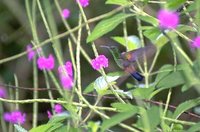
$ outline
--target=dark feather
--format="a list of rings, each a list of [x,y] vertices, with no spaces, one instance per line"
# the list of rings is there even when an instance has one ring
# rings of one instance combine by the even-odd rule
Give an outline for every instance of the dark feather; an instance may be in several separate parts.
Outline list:
[[[132,77],[136,79],[138,81],[142,81],[144,77],[139,73],[136,71],[132,73],[130,73]]]

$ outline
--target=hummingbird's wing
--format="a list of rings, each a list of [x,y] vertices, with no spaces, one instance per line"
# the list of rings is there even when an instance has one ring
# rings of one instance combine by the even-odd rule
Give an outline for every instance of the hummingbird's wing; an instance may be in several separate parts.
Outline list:
[[[156,51],[156,49],[155,45],[151,44],[150,44],[146,46],[145,47],[134,50],[127,52],[125,52],[121,53],[120,57],[124,60],[126,60],[130,62],[131,63],[135,63],[133,62],[139,61],[139,62],[143,60],[144,56],[144,54],[147,58],[147,59],[153,56]]]
[[[127,66],[124,65],[124,68],[125,72],[129,73],[130,75],[138,81],[142,81],[144,77],[138,72],[136,70],[134,65],[132,64],[131,64]]]

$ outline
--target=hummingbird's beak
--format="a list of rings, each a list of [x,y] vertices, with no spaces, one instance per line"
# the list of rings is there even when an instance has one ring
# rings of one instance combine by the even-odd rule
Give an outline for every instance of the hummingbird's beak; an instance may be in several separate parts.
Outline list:
[[[110,47],[105,45],[103,45],[99,47],[110,49]]]

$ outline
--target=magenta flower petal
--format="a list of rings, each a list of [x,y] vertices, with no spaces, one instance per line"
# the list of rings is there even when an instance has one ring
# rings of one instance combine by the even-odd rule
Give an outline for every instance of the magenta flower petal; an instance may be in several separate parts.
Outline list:
[[[104,55],[100,55],[94,59],[92,59],[91,64],[93,68],[93,69],[98,70],[101,68],[105,68],[108,67],[108,57],[107,59]]]
[[[4,88],[0,87],[0,97],[2,98],[6,98],[7,94],[6,90]]]
[[[98,70],[101,68],[101,65],[99,61],[95,59],[92,59],[91,64],[93,68],[93,69]]]
[[[50,54],[48,58],[43,57],[39,57],[37,61],[38,68],[41,70],[47,69],[45,70],[50,70],[54,68],[54,59],[53,55]]]
[[[61,75],[67,74],[71,76],[73,76],[73,72],[72,63],[69,61],[68,61],[64,64],[66,65],[59,66],[58,69],[59,74],[63,74]],[[65,72],[66,72],[66,73],[65,74]]]
[[[52,115],[50,111],[48,109],[47,113],[49,120],[52,116]]]
[[[26,114],[19,111],[12,111],[14,112],[6,113],[4,115],[4,120],[14,124],[24,124],[26,120]]]
[[[4,115],[4,120],[8,122],[10,122],[11,118],[11,114],[7,112],[5,113],[4,113],[3,117]]]
[[[62,106],[60,104],[56,104],[55,106],[54,104],[54,111],[57,113],[61,113],[63,110]]]
[[[70,76],[73,76],[73,72],[72,63],[69,61],[67,61],[65,65],[67,72]]]
[[[159,11],[157,17],[159,21],[159,24],[160,28],[168,29],[175,28],[176,28],[179,23],[179,16],[177,12],[167,11],[169,10],[163,10],[163,9]]]
[[[69,61],[68,61],[64,64],[66,65],[62,65],[58,67],[58,71],[61,83],[64,88],[69,90],[70,89],[72,88],[73,84],[73,72],[72,63]]]
[[[50,54],[48,58],[46,59],[46,63],[45,66],[46,64],[46,69],[49,70],[53,69],[54,67],[54,57]]]
[[[70,10],[66,8],[67,9],[63,9],[62,12],[62,17],[66,19],[69,18],[70,14]]]
[[[200,36],[198,36],[195,38],[194,39],[192,43],[192,46],[198,48],[200,48]]]
[[[108,60],[104,55],[100,55],[96,58],[101,65],[101,66],[105,68],[108,67]]]
[[[68,90],[70,90],[72,88],[73,84],[73,78],[68,75],[64,75],[66,76],[60,76],[61,83],[63,87],[64,88]]]
[[[89,0],[76,0],[77,3],[81,3],[79,4],[83,7],[87,7],[89,4]]]
[[[33,50],[32,49],[32,45],[30,44],[28,45],[27,45],[26,49],[28,53],[28,60],[31,61],[35,55],[35,51]]]

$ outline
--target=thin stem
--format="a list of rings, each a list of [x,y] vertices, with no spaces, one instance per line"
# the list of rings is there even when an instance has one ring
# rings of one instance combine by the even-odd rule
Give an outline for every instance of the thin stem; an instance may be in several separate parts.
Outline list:
[[[170,100],[171,96],[171,92],[172,94],[171,89],[170,87],[168,94],[167,99],[165,106],[164,112],[163,113],[163,117],[165,117],[167,112]]]
[[[75,58],[74,55],[75,57],[74,52],[71,41],[70,40],[69,38],[68,43],[70,56],[72,63],[74,71],[74,77],[73,84],[74,84],[72,88],[72,92],[70,100],[71,102],[73,100],[74,94],[72,94],[76,91],[74,89],[76,85],[77,77],[77,70]]]
[[[18,100],[19,98],[19,89],[15,89],[15,99]],[[15,86],[18,87],[19,86],[18,82],[18,78],[17,78],[16,74],[14,74]],[[15,109],[18,110],[19,110],[19,106],[20,105],[16,104]]]
[[[82,16],[85,23],[87,22],[87,19],[86,14],[85,14],[83,9],[79,2],[77,2]],[[98,56],[98,52],[94,43],[93,41],[92,43],[92,48],[95,55],[96,56]],[[88,35],[92,34],[91,33],[90,29],[89,24],[86,24],[86,27]]]
[[[80,28],[78,32],[77,46],[76,51],[76,58],[77,72],[77,87],[80,94],[82,94],[81,85],[81,68],[80,64],[81,66],[80,61],[80,50],[81,36],[82,28]],[[79,24],[80,26],[82,22],[82,18],[80,13],[79,15]],[[81,119],[82,112],[82,108],[80,108],[78,114]],[[82,100],[79,100],[79,103],[82,104],[83,103]]]
[[[174,61],[174,71],[176,71],[177,70],[176,65],[177,67],[177,59],[174,43],[173,45],[174,42],[173,41],[167,33],[164,32],[166,31],[161,32],[163,33],[166,38],[167,36],[167,38],[169,41],[171,45],[173,53]]]
[[[93,111],[91,110],[90,110],[86,117],[83,119],[82,123],[85,123],[90,117]],[[98,96],[97,100],[96,101],[93,106],[97,106],[99,102],[101,99],[102,98]]]
[[[50,86],[48,76],[46,71],[44,69],[43,73],[44,73],[46,85],[47,89],[51,89],[50,88]],[[51,91],[49,90],[48,90],[48,94],[50,99],[53,100],[53,96]],[[51,101],[51,107],[53,110],[54,105],[53,101],[52,103]]]
[[[160,49],[157,49],[156,53],[154,57],[153,61],[149,70],[149,73],[151,73],[156,63],[158,57],[160,53]]]
[[[186,53],[175,43],[177,42],[174,42],[174,45],[176,48],[188,62],[191,66],[193,66],[193,62],[192,61]]]
[[[9,89],[9,98],[12,100],[14,100],[14,94],[13,89]],[[13,125],[10,123],[9,122],[8,132],[13,132]],[[9,104],[10,106],[10,111],[13,111],[14,109],[14,105],[13,104]]]
[[[37,99],[38,97],[38,91],[36,90],[38,87],[38,72],[36,63],[36,59],[34,56],[33,63],[33,87],[34,85],[33,99]],[[38,104],[36,101],[33,105],[33,125],[32,123],[33,127],[33,128],[37,126],[37,121],[38,117],[37,112],[38,114]]]
[[[197,123],[192,122],[179,120],[175,119],[173,119],[166,117],[162,117],[163,119],[171,122],[178,123],[185,125],[195,125]]]
[[[7,132],[7,129],[5,121],[3,117],[3,115],[4,111],[2,102],[0,102],[0,112],[1,124],[2,130],[3,132]]]
[[[186,8],[184,4],[183,6],[183,10],[184,10],[186,15],[188,16],[189,20],[193,26],[193,28],[197,31],[195,32],[199,32],[198,26],[199,27],[194,21],[194,20],[189,13]]]
[[[127,31],[126,18],[123,22],[123,32],[125,40],[126,51],[128,51],[128,36]],[[124,14],[125,13],[125,9],[123,9]]]
[[[145,53],[143,59],[144,57],[144,69],[145,83],[146,88],[150,87],[149,86],[149,76],[148,71],[147,60],[146,55]],[[141,46],[144,47],[145,46],[143,33],[142,32],[141,27],[142,27],[140,19],[137,17],[136,18],[138,28],[137,29],[139,33],[139,35],[141,42]]]
[[[57,100],[45,99],[40,98],[42,99],[32,99],[20,100],[16,100],[8,99],[0,98],[0,101],[9,103],[13,103],[17,104],[15,103],[24,104],[28,104],[37,102],[40,103],[52,103],[65,104],[69,104],[77,106],[83,107],[85,108],[89,106],[85,104],[81,104],[76,102],[72,102],[70,103],[66,101]],[[94,108],[96,109],[103,110],[112,111],[116,112],[117,111],[116,108],[104,107],[95,106]]]
[[[192,42],[192,40],[182,33],[177,30],[173,29],[174,33],[175,32],[181,37],[186,40],[190,42]]]

